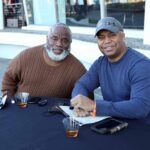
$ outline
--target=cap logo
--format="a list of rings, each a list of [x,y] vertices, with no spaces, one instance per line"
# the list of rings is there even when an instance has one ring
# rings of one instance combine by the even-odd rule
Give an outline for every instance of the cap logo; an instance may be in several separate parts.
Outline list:
[[[106,22],[106,25],[111,25],[116,26],[115,22]]]
[[[115,22],[111,22],[110,21],[106,22],[101,22],[97,25],[99,26],[106,25],[107,26],[111,26],[111,25],[115,27],[117,26]]]

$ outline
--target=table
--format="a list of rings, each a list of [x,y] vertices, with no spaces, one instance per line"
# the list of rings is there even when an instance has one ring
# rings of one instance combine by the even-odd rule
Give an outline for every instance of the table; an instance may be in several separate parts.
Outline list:
[[[101,135],[94,132],[90,129],[91,125],[87,125],[80,127],[79,134],[77,138],[70,138],[66,137],[63,125],[61,120],[65,117],[60,114],[49,114],[47,110],[53,105],[58,102],[58,103],[63,102],[67,102],[66,100],[62,100],[55,98],[49,98],[48,104],[42,107],[41,107],[36,104],[29,104],[27,108],[23,109],[15,104],[7,104],[9,105],[0,111],[0,149],[3,150],[63,150],[121,150],[150,150],[150,141],[149,143],[150,135],[150,126],[141,122],[134,120],[125,120],[129,123],[129,127],[115,134],[111,135]]]

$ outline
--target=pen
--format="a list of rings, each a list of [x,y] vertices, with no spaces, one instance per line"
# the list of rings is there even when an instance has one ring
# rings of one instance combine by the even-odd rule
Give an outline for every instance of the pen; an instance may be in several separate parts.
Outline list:
[[[69,106],[69,109],[72,110],[75,108],[73,106]]]
[[[93,111],[90,112],[90,115],[94,117],[96,116],[96,105],[95,103]],[[72,110],[75,108],[73,106],[69,106],[69,109]],[[81,109],[83,108],[78,108]]]

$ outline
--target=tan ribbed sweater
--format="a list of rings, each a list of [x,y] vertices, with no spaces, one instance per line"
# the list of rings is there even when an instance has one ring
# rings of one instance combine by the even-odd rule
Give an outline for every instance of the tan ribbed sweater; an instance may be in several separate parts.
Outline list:
[[[2,85],[2,92],[6,91],[6,90],[10,92],[11,95],[13,95],[17,92],[28,92],[33,96],[47,96],[54,97],[69,98],[71,95],[72,90],[76,81],[84,74],[86,70],[84,66],[71,54],[64,60],[61,62],[63,63],[58,66],[51,66],[46,63],[43,56],[44,47],[45,46],[41,45],[26,50],[22,52],[17,56],[13,59],[5,73],[3,78]]]

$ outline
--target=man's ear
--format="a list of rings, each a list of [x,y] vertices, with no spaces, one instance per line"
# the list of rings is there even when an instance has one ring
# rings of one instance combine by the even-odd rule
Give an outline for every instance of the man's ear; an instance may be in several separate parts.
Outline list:
[[[125,38],[125,33],[123,32],[121,32],[122,38],[126,39]]]
[[[125,40],[125,33],[123,32],[119,32],[120,36],[120,38]]]
[[[49,38],[47,34],[46,39],[46,43],[49,43]]]
[[[46,37],[46,41],[48,41],[48,34]]]

